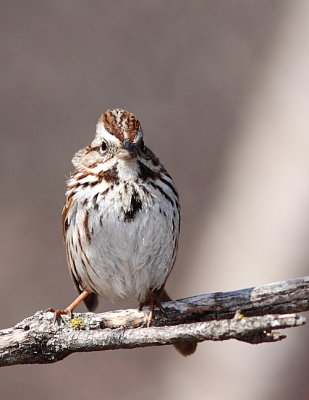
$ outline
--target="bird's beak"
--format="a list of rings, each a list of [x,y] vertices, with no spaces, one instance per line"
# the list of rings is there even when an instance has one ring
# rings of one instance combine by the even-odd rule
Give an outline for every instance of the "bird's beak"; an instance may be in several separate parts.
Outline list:
[[[125,141],[122,146],[119,150],[117,154],[118,158],[122,160],[131,160],[135,158],[136,158],[137,153],[135,144],[134,144],[129,141]]]

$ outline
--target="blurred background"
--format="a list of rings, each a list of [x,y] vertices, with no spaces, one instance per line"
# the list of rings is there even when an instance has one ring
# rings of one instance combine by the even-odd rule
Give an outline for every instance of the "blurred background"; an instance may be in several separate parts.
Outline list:
[[[214,291],[233,290],[283,280],[308,274],[309,194],[309,2],[304,0],[208,0],[98,1],[67,0],[29,1],[2,0],[0,18],[1,71],[0,80],[1,103],[0,112],[1,222],[0,226],[1,304],[1,328],[9,327],[38,310],[69,305],[76,293],[67,271],[61,232],[60,217],[64,200],[65,181],[72,169],[71,160],[73,153],[91,142],[100,113],[111,107],[122,107],[134,113],[141,119],[148,146],[158,154],[177,184],[182,203],[183,222],[178,260],[166,286],[172,297],[177,298]],[[288,338],[280,343],[255,346],[233,341],[200,344],[194,356],[183,360],[171,347],[150,348],[75,355],[53,365],[8,367],[0,371],[0,399],[85,399],[201,399],[309,399],[308,366],[309,327],[287,330]],[[129,306],[125,304],[113,306],[101,301],[99,311]]]

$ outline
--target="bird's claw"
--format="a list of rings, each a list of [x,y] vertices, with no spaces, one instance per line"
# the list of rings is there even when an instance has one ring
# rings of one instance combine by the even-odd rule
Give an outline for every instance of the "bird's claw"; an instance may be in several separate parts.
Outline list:
[[[65,315],[69,316],[70,319],[72,319],[72,311],[68,309],[62,310],[60,310],[52,308],[49,308],[43,312],[52,312],[54,314],[53,318],[53,322],[61,322],[62,320],[61,315]]]

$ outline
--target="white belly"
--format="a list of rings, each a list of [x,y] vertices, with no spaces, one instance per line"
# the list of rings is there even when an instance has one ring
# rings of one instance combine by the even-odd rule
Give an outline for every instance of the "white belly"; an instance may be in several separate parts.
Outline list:
[[[153,196],[142,202],[143,206],[131,221],[123,222],[121,210],[116,204],[124,204],[124,198],[121,203],[114,197],[106,196],[99,201],[99,210],[94,210],[91,200],[85,205],[81,201],[76,204],[75,224],[70,224],[66,237],[67,245],[75,264],[75,268],[83,289],[89,289],[113,302],[122,299],[134,298],[142,301],[149,289],[160,289],[164,284],[172,268],[176,257],[179,228],[179,214],[174,212],[174,206],[153,190]],[[87,228],[85,231],[85,217],[87,221]],[[143,193],[139,193],[142,199]]]

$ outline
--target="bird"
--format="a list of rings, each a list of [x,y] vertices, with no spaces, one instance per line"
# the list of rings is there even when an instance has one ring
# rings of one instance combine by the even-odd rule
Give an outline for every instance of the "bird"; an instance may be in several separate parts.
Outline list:
[[[140,122],[134,114],[119,108],[114,108],[102,113],[97,123],[95,136],[91,143],[77,152],[72,159],[75,170],[67,181],[66,200],[62,215],[63,234],[69,271],[80,296],[63,311],[69,314],[83,301],[90,312],[96,309],[99,295],[112,302],[134,299],[138,301],[140,310],[149,305],[151,313],[157,305],[162,311],[161,302],[171,300],[164,288],[167,280],[176,260],[180,230],[180,205],[178,193],[172,178],[161,163],[159,159],[144,143],[144,135]],[[175,343],[178,351],[184,355],[192,354],[196,348],[196,342]]]

